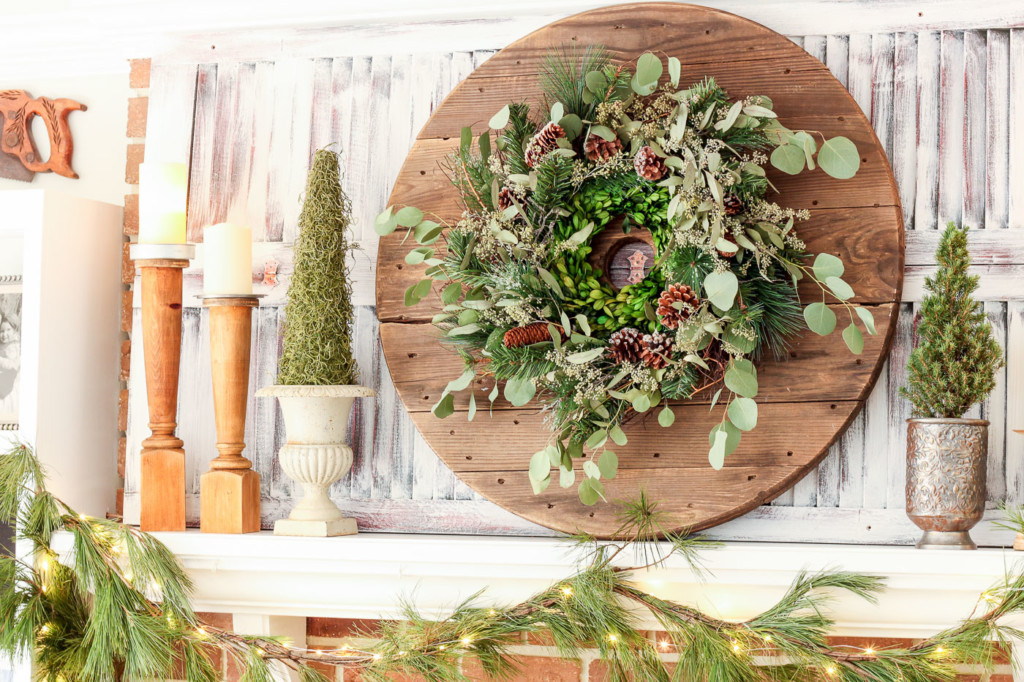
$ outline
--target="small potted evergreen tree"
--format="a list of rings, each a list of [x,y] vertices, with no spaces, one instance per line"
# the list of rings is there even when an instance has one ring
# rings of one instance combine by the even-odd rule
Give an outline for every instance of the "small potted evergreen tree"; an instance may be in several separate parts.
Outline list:
[[[278,397],[283,413],[288,441],[278,454],[283,471],[304,486],[304,495],[287,519],[277,520],[274,529],[275,535],[328,536],[356,534],[356,520],[346,517],[330,499],[327,490],[350,470],[354,453],[346,443],[349,418],[355,397],[374,397],[374,390],[357,384],[357,368],[352,352],[351,330],[353,315],[347,257],[351,247],[348,236],[351,221],[349,201],[341,189],[338,154],[323,148],[315,153],[308,177],[304,204],[299,220],[299,232],[294,249],[294,269],[286,303],[283,349],[278,368],[277,385],[261,389],[256,395]]]
[[[972,406],[985,400],[994,388],[996,371],[1003,365],[1002,352],[980,303],[972,298],[979,278],[968,274],[970,259],[967,244],[967,229],[950,223],[941,238],[936,255],[939,270],[924,282],[928,294],[923,301],[916,342],[908,362],[908,385],[900,391],[912,403],[914,418],[908,420],[908,450],[906,492],[908,517],[925,532],[917,546],[926,549],[976,549],[968,531],[983,517],[986,494],[986,470],[988,443],[988,420],[962,418]]]

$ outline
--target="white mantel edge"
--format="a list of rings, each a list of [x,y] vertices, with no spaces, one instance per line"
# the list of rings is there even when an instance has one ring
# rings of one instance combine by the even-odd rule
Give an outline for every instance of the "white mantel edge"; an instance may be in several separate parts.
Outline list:
[[[567,542],[551,538],[532,538],[370,534],[339,538],[277,537],[268,532],[245,535],[212,535],[191,532],[154,534],[177,554],[196,584],[194,607],[200,611],[283,616],[366,618],[400,618],[403,598],[411,599],[425,616],[444,616],[452,605],[484,589],[483,604],[512,604],[572,574],[576,565]],[[744,619],[772,605],[801,570],[839,569],[888,576],[888,589],[875,606],[849,596],[837,599],[833,611],[839,635],[887,637],[925,637],[955,623],[969,614],[981,594],[1024,558],[1011,550],[985,549],[969,552],[939,552],[900,547],[733,542],[703,553],[711,577],[703,584],[680,558],[671,558],[664,568],[637,575],[638,582],[658,595],[695,603],[724,618]],[[66,536],[58,538],[56,548],[65,555],[71,550]],[[621,555],[625,566],[644,563],[627,552]]]

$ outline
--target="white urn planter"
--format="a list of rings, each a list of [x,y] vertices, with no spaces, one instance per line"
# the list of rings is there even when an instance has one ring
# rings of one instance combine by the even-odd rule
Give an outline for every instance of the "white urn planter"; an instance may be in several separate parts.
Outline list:
[[[373,389],[357,385],[327,386],[303,386],[275,385],[259,389],[257,396],[279,398],[285,423],[287,440],[278,455],[284,473],[304,487],[304,494],[287,519],[275,521],[274,535],[325,537],[356,534],[357,530],[356,520],[345,516],[329,498],[328,489],[350,470],[354,451],[346,444],[348,422],[355,398],[376,396]]]

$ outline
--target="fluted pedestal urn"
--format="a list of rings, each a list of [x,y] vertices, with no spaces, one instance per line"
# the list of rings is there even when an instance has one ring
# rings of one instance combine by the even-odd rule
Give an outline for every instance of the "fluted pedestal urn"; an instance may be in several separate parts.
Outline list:
[[[283,471],[303,486],[304,494],[287,519],[275,521],[274,535],[325,537],[356,534],[357,530],[356,520],[344,517],[343,513],[329,498],[328,489],[350,470],[354,453],[346,442],[349,417],[355,398],[376,396],[373,389],[357,385],[337,386],[295,386],[275,385],[258,390],[257,397],[278,397],[285,422],[287,441],[278,454]]]
[[[978,548],[968,533],[983,517],[986,497],[988,421],[972,419],[908,419],[908,437],[906,495],[907,516],[925,532],[916,547],[923,549],[971,550]]]

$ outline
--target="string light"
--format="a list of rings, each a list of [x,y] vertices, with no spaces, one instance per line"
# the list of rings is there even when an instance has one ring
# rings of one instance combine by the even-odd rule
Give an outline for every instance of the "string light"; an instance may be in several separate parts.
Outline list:
[[[488,612],[491,617],[493,617],[497,615],[497,611],[496,610],[492,608]]]
[[[946,653],[946,651],[942,646],[938,646],[935,650],[935,654],[942,655]]]
[[[52,629],[51,625],[48,623],[46,623],[41,626],[40,631],[41,634],[44,635],[48,634]]]
[[[662,649],[668,649],[670,645],[670,643],[666,640],[661,640],[659,643],[659,647]]]
[[[833,676],[837,674],[837,668],[835,665],[831,665],[827,668],[826,669],[826,673],[831,676]]]
[[[573,595],[573,591],[571,587],[569,586],[563,586],[561,589],[562,594],[567,597],[571,597]]]
[[[868,647],[868,648],[864,650],[864,654],[868,656],[875,656],[876,652],[875,651],[872,647]]]
[[[470,646],[472,642],[472,638],[468,636],[461,638],[461,643],[465,646]]]
[[[765,641],[765,642],[770,643],[774,640],[773,639],[771,635],[768,635],[764,637]]]
[[[373,656],[373,660],[378,661],[380,661],[382,659],[382,655],[379,653],[374,653]]]
[[[732,648],[735,653],[739,653],[741,651],[741,647],[739,643],[737,641],[733,640],[732,644]]]
[[[613,633],[609,633],[607,637],[608,641],[613,644],[615,644],[618,640],[619,639],[617,634]]]

